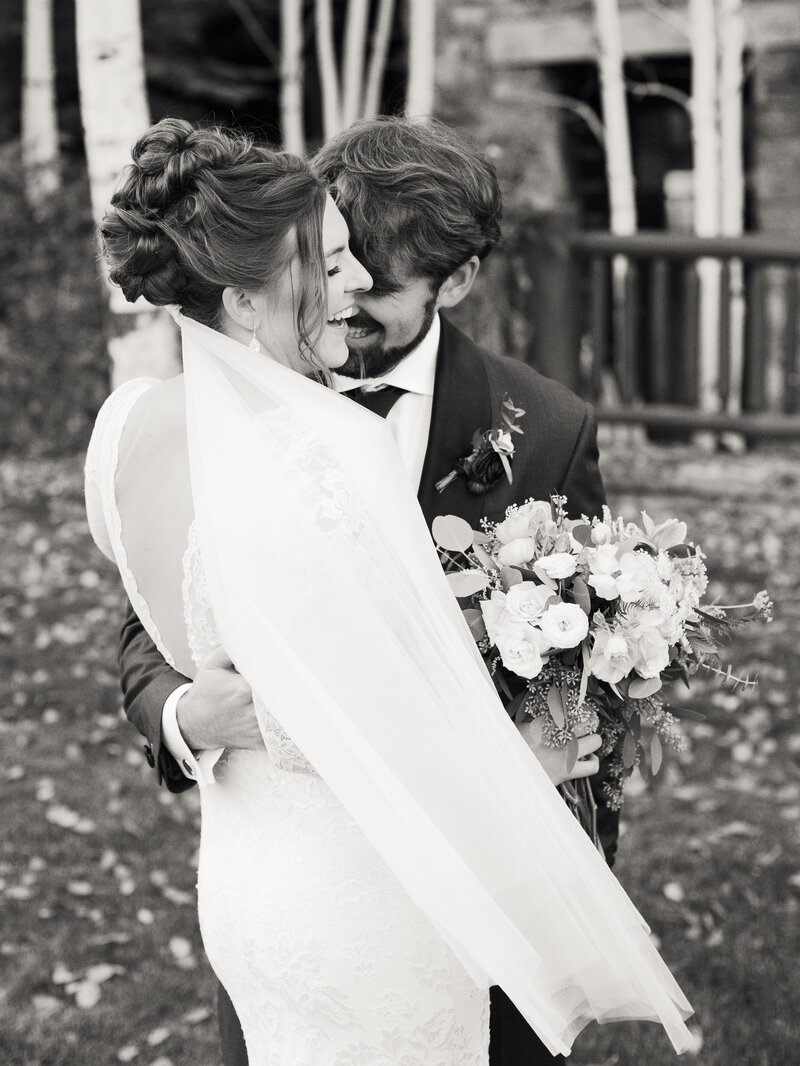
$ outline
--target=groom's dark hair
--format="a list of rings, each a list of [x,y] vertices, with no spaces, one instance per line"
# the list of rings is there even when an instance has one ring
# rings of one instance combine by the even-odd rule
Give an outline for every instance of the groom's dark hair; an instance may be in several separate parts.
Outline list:
[[[351,241],[354,252],[375,276],[377,285],[396,276],[399,270],[408,275],[429,278],[436,287],[473,255],[482,260],[499,241],[502,212],[501,194],[495,168],[483,155],[445,125],[434,121],[423,123],[392,117],[356,122],[323,146],[312,160],[312,169],[328,184],[351,229]]]

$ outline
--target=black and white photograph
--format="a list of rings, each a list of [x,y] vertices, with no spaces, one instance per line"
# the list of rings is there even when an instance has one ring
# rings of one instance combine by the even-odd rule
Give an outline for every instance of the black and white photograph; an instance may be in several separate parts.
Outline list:
[[[0,1062],[5,1066],[624,1066],[797,1066],[800,1058],[800,374],[800,3],[796,0],[0,0]]]

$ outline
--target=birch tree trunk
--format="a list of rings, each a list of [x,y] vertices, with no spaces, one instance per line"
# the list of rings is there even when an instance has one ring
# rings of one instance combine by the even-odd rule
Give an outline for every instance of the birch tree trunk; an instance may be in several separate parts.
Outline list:
[[[370,58],[362,114],[364,118],[373,118],[378,114],[381,104],[381,90],[385,72],[395,8],[394,0],[380,0],[372,40]]]
[[[303,0],[281,0],[281,31],[280,106],[282,141],[285,150],[300,155],[305,154],[305,139],[303,115],[304,80],[303,73]]]
[[[435,70],[435,28],[436,0],[409,0],[408,13],[409,27],[408,81],[406,99],[406,114],[410,119],[424,119],[432,116],[434,105]]]
[[[624,74],[624,61],[618,0],[595,0],[595,23],[598,45],[598,59],[605,140],[605,154],[609,199],[611,232],[620,235],[634,234],[637,229],[634,184]]]
[[[613,234],[628,235],[635,233],[637,228],[634,184],[624,74],[624,58],[618,0],[595,0],[595,26],[598,48],[598,59],[604,132],[605,159],[609,200],[610,229]],[[632,339],[628,334],[628,317],[626,313],[626,285],[628,273],[628,259],[618,254],[612,261],[612,309],[615,344],[619,364],[617,378],[622,397],[627,400],[635,399],[638,352],[634,352]]]
[[[349,0],[346,15],[342,79],[343,86],[342,97],[342,120],[344,128],[360,117],[362,105],[362,93],[364,85],[364,55],[369,13],[369,0]]]
[[[55,88],[55,74],[52,0],[25,0],[23,38],[23,72],[21,121],[22,161],[25,178],[25,197],[35,211],[60,187],[60,165],[59,142]]]
[[[694,226],[696,235],[706,237],[719,235],[720,225],[719,197],[720,183],[719,152],[719,133],[717,121],[717,37],[714,6],[714,0],[688,0],[688,10],[692,65],[692,135],[694,155]],[[698,401],[701,410],[714,412],[719,409],[719,316],[721,266],[718,260],[699,259],[697,268],[700,286],[698,352]]]
[[[76,32],[81,112],[93,213],[98,222],[106,210],[123,168],[129,160],[131,147],[149,124],[145,87],[138,0],[116,0],[113,5],[104,0],[76,0]],[[174,330],[167,314],[150,306],[143,300],[128,305],[119,289],[108,285],[112,337],[109,346],[112,386],[135,376],[147,375],[168,377],[179,371]]]
[[[326,142],[342,129],[342,119],[339,76],[334,44],[333,23],[331,0],[315,0],[315,31],[317,62],[319,74],[322,99],[323,135]]]
[[[719,64],[718,93],[719,133],[720,137],[721,233],[725,236],[740,236],[744,230],[744,179],[742,113],[744,30],[742,0],[718,0]],[[741,260],[730,261],[729,371],[727,409],[732,415],[741,411],[745,328],[745,302],[743,268]]]

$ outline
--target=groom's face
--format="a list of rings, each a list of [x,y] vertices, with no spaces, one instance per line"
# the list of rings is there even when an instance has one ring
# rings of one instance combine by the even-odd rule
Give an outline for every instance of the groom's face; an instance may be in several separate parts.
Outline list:
[[[430,329],[437,309],[438,290],[428,278],[403,275],[390,278],[383,276],[373,276],[372,291],[357,293],[354,302],[358,313],[349,319],[346,340],[350,355],[346,363],[337,369],[337,373],[352,377],[380,377],[387,373],[417,346]]]

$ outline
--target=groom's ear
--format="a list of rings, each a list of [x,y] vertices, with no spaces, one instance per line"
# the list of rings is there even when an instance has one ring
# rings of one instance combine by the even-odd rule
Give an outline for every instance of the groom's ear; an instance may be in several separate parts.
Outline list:
[[[232,286],[228,286],[223,289],[222,296],[222,302],[225,312],[236,325],[250,332],[257,323],[258,315],[248,292]]]
[[[457,268],[440,286],[437,294],[436,309],[454,307],[464,299],[471,289],[477,275],[480,265],[480,261],[477,256],[473,256]]]

